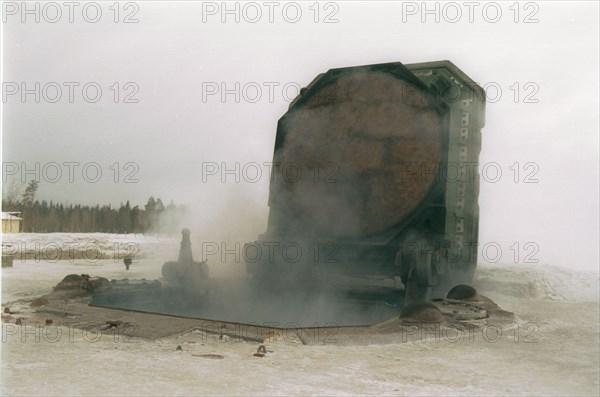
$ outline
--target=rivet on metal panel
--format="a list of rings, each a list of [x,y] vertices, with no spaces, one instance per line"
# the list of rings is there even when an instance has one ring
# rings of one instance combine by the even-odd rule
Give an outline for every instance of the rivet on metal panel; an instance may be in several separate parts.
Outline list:
[[[456,232],[462,233],[464,230],[464,220],[463,218],[459,218],[457,221],[456,226]]]
[[[463,112],[461,119],[461,122],[463,126],[464,126],[468,125],[469,121],[469,113],[467,112]]]
[[[463,127],[463,128],[460,129],[460,138],[463,139],[467,139],[468,137],[468,128]]]

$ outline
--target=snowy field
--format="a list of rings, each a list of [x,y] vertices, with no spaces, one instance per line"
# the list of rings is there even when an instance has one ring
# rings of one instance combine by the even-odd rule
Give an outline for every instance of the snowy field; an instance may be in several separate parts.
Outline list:
[[[209,394],[232,395],[589,395],[599,395],[600,338],[599,325],[599,275],[544,265],[482,265],[477,270],[475,285],[481,293],[517,315],[519,326],[500,335],[476,333],[456,341],[434,335],[427,336],[416,342],[388,345],[344,346],[334,343],[316,346],[305,346],[288,339],[276,339],[266,345],[270,352],[263,358],[254,357],[258,344],[193,332],[152,341],[103,335],[97,340],[91,340],[79,330],[61,328],[61,336],[43,334],[44,329],[26,334],[21,328],[3,328],[1,380],[2,395],[202,395]],[[74,260],[15,259],[13,267],[2,269],[2,306],[10,306],[12,310],[27,310],[32,300],[48,292],[68,273],[85,273],[111,278],[159,278],[162,262],[176,258],[179,243],[176,238],[143,236],[89,235],[19,235],[4,235],[4,241],[47,244],[50,238],[54,241],[91,241],[109,252],[114,243],[137,242],[141,259],[127,272],[119,259]],[[211,268],[211,274],[244,271],[241,263]],[[223,359],[205,358],[201,354],[219,354]]]

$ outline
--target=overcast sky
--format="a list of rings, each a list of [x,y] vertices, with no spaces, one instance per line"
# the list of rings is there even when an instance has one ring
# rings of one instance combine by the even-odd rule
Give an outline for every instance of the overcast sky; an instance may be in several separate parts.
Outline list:
[[[31,14],[23,13],[22,2],[3,3],[3,179],[13,174],[28,181],[35,175],[24,171],[39,166],[39,199],[75,203],[116,205],[127,200],[142,206],[150,195],[194,207],[194,229],[217,224],[226,229],[244,230],[248,237],[265,231],[269,182],[267,166],[259,179],[242,173],[245,164],[271,162],[277,119],[284,114],[298,87],[307,85],[317,74],[336,67],[398,61],[412,63],[448,59],[489,90],[480,164],[498,163],[504,172],[498,183],[481,182],[480,242],[498,242],[503,249],[502,262],[513,262],[511,246],[519,242],[522,263],[525,243],[534,242],[540,247],[535,256],[540,262],[590,270],[598,269],[599,51],[598,2],[531,2],[514,7],[513,2],[479,3],[470,10],[462,1],[451,5],[427,3],[433,13],[424,13],[421,2],[367,2],[293,3],[229,3],[230,14],[224,13],[220,2],[133,2],[114,7],[112,2],[76,3],[70,23],[69,7],[37,5],[39,22],[35,22],[35,3],[30,3]],[[214,163],[232,168],[239,162],[241,179],[237,184],[231,174],[223,184],[219,174],[202,179],[203,164]],[[23,87],[35,91],[35,82],[40,83],[38,104],[34,94],[21,95]],[[222,84],[232,92],[221,99]],[[97,86],[103,91],[94,103]],[[523,183],[527,176],[538,183]],[[58,100],[56,86],[63,90]],[[97,170],[103,174],[95,183]]]

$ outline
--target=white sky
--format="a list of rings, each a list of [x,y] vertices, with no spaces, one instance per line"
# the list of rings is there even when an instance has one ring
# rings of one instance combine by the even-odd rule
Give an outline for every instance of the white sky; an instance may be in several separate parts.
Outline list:
[[[256,24],[247,21],[255,12],[240,2],[240,23],[231,14],[223,24],[220,14],[203,16],[203,11],[221,7],[221,2],[136,2],[138,23],[114,23],[111,2],[97,2],[103,13],[99,23],[87,23],[82,16],[83,2],[74,10],[74,23],[68,22],[68,8],[61,6],[62,18],[56,23],[49,23],[56,11],[40,5],[40,23],[30,14],[21,22],[21,2],[3,3],[3,82],[33,87],[35,82],[63,84],[63,96],[57,103],[35,102],[32,94],[22,103],[19,93],[7,96],[3,108],[2,164],[17,163],[17,176],[23,176],[22,165],[80,162],[71,184],[65,166],[57,184],[42,178],[38,198],[75,203],[117,205],[127,199],[142,206],[150,195],[194,206],[197,222],[242,229],[252,236],[265,230],[269,179],[266,174],[255,184],[246,181],[221,183],[217,176],[202,182],[202,162],[261,163],[271,161],[277,121],[289,106],[280,88],[288,83],[307,85],[317,74],[336,67],[397,61],[409,63],[449,59],[479,83],[502,88],[502,96],[494,103],[488,103],[480,163],[497,162],[504,171],[500,183],[481,182],[480,241],[501,244],[504,262],[512,261],[511,245],[529,242],[537,243],[539,262],[589,270],[598,269],[599,49],[598,2],[520,2],[517,24],[513,2],[497,2],[502,14],[497,24],[485,21],[495,17],[494,9],[481,2],[474,10],[472,24],[464,2],[457,2],[463,14],[457,24],[444,21],[443,14],[452,19],[455,11],[440,3],[440,23],[436,23],[433,15],[421,15],[421,2],[338,2],[319,5],[319,23],[314,23],[314,2],[299,3],[303,14],[298,23],[287,22],[282,16],[283,2],[274,7],[273,23],[268,22],[268,5],[257,2],[264,15]],[[203,85],[225,83],[232,89],[237,81],[242,86],[253,82],[263,87],[262,98],[253,104],[228,95],[224,104],[216,94],[203,100]],[[139,86],[138,103],[113,103],[111,84],[132,82]],[[86,103],[79,88],[90,81],[99,84],[104,93],[97,103]],[[80,167],[91,162],[99,164],[104,178],[95,184],[84,181]],[[525,184],[525,163],[537,163],[539,183]],[[136,162],[138,183],[122,183],[131,169],[122,169],[126,162]],[[73,103],[69,103],[65,82],[78,82]],[[514,183],[510,165],[520,163],[519,183]],[[119,19],[136,9],[121,2]],[[121,171],[115,184],[110,166],[119,162]],[[271,103],[265,83],[278,83]],[[539,103],[523,103],[534,85],[540,89],[531,97]],[[335,11],[336,23],[323,23],[324,16]],[[514,103],[515,83],[519,83],[519,101]],[[416,15],[403,14],[414,6],[418,8]],[[527,14],[538,23],[522,23]],[[294,18],[294,10],[288,7],[288,18]],[[93,9],[88,8],[88,17],[94,18]]]

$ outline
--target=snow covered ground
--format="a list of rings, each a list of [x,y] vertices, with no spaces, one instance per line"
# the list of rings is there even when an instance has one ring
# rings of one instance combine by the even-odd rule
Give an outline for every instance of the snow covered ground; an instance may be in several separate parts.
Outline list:
[[[165,248],[172,250],[171,255],[176,257],[179,245],[180,236],[161,236],[137,234],[80,233],[16,233],[3,235],[3,254],[10,254],[15,256],[15,260],[31,259],[49,262],[53,262],[57,260],[80,259],[93,263],[97,259],[121,259],[128,255],[137,258],[151,258],[159,256]]]
[[[2,344],[1,389],[3,395],[183,395],[219,394],[224,395],[380,395],[600,395],[599,273],[583,273],[552,266],[482,265],[478,268],[475,285],[481,293],[491,298],[503,308],[515,312],[519,320],[518,328],[498,334],[478,334],[456,341],[430,334],[421,341],[390,345],[344,346],[334,343],[315,346],[305,346],[288,339],[274,340],[266,346],[271,351],[263,359],[252,356],[259,344],[193,332],[152,341],[103,335],[97,340],[79,330],[53,327],[41,328],[24,334],[23,327],[3,324]],[[177,258],[178,239],[137,236],[95,235],[20,235],[4,235],[6,241],[46,244],[50,238],[56,241],[92,241],[109,251],[114,242],[137,242],[143,258],[126,271],[121,260],[110,259],[92,260],[81,259],[53,261],[40,259],[15,260],[12,268],[2,269],[2,303],[14,310],[25,310],[33,299],[50,291],[67,273],[85,273],[111,278],[158,278],[163,261]],[[243,271],[241,263],[211,268],[211,273]],[[209,359],[200,354],[220,354],[224,359]]]

